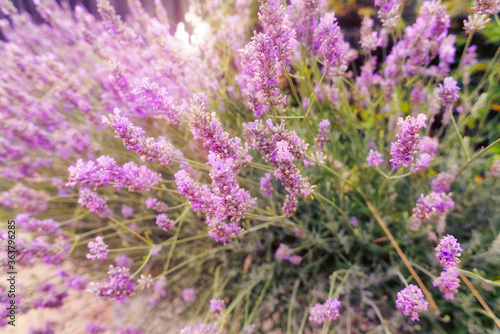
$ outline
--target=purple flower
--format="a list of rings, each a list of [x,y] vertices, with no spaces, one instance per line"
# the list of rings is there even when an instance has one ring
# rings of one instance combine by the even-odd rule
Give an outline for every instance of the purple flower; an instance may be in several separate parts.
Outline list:
[[[229,134],[223,130],[221,123],[216,117],[215,111],[210,115],[206,110],[205,104],[199,99],[192,99],[190,109],[189,125],[195,139],[199,139],[203,140],[203,145],[209,148],[210,152],[215,154],[222,159],[232,159],[232,170],[236,173],[249,162],[251,161],[251,157],[248,153],[248,148],[241,145],[241,139],[237,137],[231,138]]]
[[[90,253],[86,255],[87,259],[95,260],[98,259],[107,259],[107,257],[109,253],[108,245],[105,244],[102,236],[97,236],[95,240],[95,243],[94,241],[90,241],[87,246],[88,246],[89,250]]]
[[[144,102],[152,106],[157,116],[176,126],[179,125],[183,115],[181,104],[176,101],[171,96],[165,87],[160,88],[156,82],[151,82],[149,78],[146,77],[136,83],[136,87],[133,92]]]
[[[104,333],[106,329],[103,324],[97,323],[90,323],[86,325],[85,329],[88,334],[100,334]]]
[[[324,304],[325,310],[325,315],[329,318],[333,320],[337,320],[339,316],[339,311],[341,307],[341,302],[337,299],[327,299]]]
[[[315,144],[315,149],[319,150],[323,150],[325,144],[328,139],[329,126],[331,124],[329,120],[325,119],[323,119],[319,124],[319,130],[318,135],[315,139],[316,145]]]
[[[207,324],[199,324],[195,326],[192,328],[188,326],[187,326],[182,329],[181,328],[180,334],[217,334],[218,332],[217,322],[213,322],[215,323]]]
[[[463,251],[460,246],[460,243],[457,242],[457,239],[450,235],[446,235],[440,240],[439,244],[436,249],[437,253],[436,256],[441,263],[444,267],[446,269],[457,265],[460,261],[459,257],[461,256],[461,251]]]
[[[192,288],[187,288],[182,291],[182,299],[186,302],[190,302],[190,303],[195,301],[196,299],[195,294],[195,290]]]
[[[77,185],[84,187],[92,186],[95,190],[111,182],[118,191],[122,188],[126,188],[132,192],[148,191],[161,181],[161,175],[148,169],[146,166],[137,166],[134,162],[130,161],[121,167],[117,165],[114,159],[108,156],[101,156],[95,161],[91,160],[84,163],[82,159],[78,159],[76,165],[68,168],[69,173],[67,186],[74,187]]]
[[[226,307],[226,306],[223,300],[213,298],[213,299],[210,300],[210,312],[213,313],[218,312],[222,312]]]
[[[215,218],[211,218],[207,216],[206,224],[208,225],[210,229],[208,233],[214,240],[218,242],[222,242],[224,245],[229,242],[234,238],[238,236],[243,230],[242,228],[238,226],[236,222],[232,222],[228,224]]]
[[[263,190],[265,195],[267,196],[271,196],[274,188],[272,182],[272,177],[270,173],[265,173],[265,176],[260,178],[260,186],[261,190]]]
[[[416,162],[410,168],[410,172],[414,174],[420,173],[422,171],[430,167],[433,159],[432,155],[427,153],[423,153],[418,156],[418,157]]]
[[[444,298],[447,300],[454,299],[454,295],[458,292],[458,288],[460,285],[460,281],[458,278],[460,274],[459,270],[452,266],[443,271],[439,277],[435,279],[432,283],[434,287],[439,287],[440,291],[444,294]]]
[[[439,146],[439,142],[437,138],[426,136],[425,136],[421,138],[420,150],[422,153],[426,153],[432,155],[436,154],[438,151]]]
[[[127,326],[123,327],[122,327],[116,330],[114,334],[142,334],[142,332],[139,328],[135,328]]]
[[[498,14],[500,11],[500,4],[498,0],[475,0],[473,5],[470,9],[477,14],[481,15]]]
[[[43,191],[38,191],[27,187],[20,183],[18,183],[8,191],[0,193],[0,204],[13,209],[18,209],[25,213],[30,213],[37,214],[47,210],[48,206],[47,203],[49,200],[49,194]]]
[[[122,254],[120,255],[119,255],[115,258],[115,262],[118,267],[131,267],[133,264],[133,260],[131,259],[127,256],[123,254]]]
[[[354,217],[351,217],[349,221],[352,226],[356,226],[358,225],[358,221],[357,217],[353,216]]]
[[[387,30],[391,30],[395,28],[399,20],[399,12],[400,8],[401,0],[375,0],[374,5],[379,7],[378,15],[383,25]]]
[[[323,56],[325,66],[322,71],[326,69],[328,74],[331,76],[339,76],[344,74],[348,66],[348,61],[347,56],[349,49],[349,44],[345,42],[343,33],[341,31],[334,13],[329,12],[322,17],[315,32],[315,40],[318,46],[318,50]]]
[[[133,214],[134,210],[134,209],[124,204],[123,203],[121,210],[121,212],[124,218],[128,218],[129,217]]]
[[[161,230],[167,231],[171,229],[175,223],[174,221],[168,218],[166,214],[162,213],[156,216],[156,223]]]
[[[451,171],[446,172],[442,172],[438,174],[438,176],[431,181],[431,186],[433,191],[436,192],[446,192],[450,190],[451,186],[451,184],[455,181],[458,170],[457,166],[456,165],[449,170]]]
[[[319,325],[323,323],[328,317],[333,320],[337,320],[339,316],[339,311],[341,307],[341,302],[337,299],[327,299],[324,304],[316,303],[309,311],[309,320]]]
[[[320,303],[316,303],[313,307],[310,308],[309,313],[309,320],[319,325],[321,324],[325,321],[326,317],[324,305]]]
[[[290,256],[288,260],[289,260],[289,262],[295,265],[299,265],[301,263],[302,259],[302,257],[301,256],[293,255],[295,256]]]
[[[165,212],[169,210],[168,205],[161,201],[157,201],[159,200],[156,198],[148,198],[145,202],[147,210],[148,209],[152,209],[158,212]]]
[[[402,311],[403,315],[407,316],[411,316],[411,321],[418,321],[420,313],[428,310],[428,305],[429,303],[425,301],[422,291],[416,285],[410,284],[409,286],[397,293],[396,307]]]
[[[461,89],[457,86],[457,82],[451,77],[446,77],[443,82],[443,84],[439,84],[438,94],[440,95],[440,100],[442,104],[445,108],[450,109],[453,107],[453,104],[459,97],[458,91]]]
[[[379,153],[378,150],[376,150],[370,149],[369,153],[366,159],[367,162],[369,167],[376,167],[380,165],[384,160],[382,158],[382,154]]]
[[[135,285],[133,281],[128,268],[122,267],[115,267],[111,265],[108,272],[109,281],[103,282],[91,282],[90,285],[89,290],[94,293],[97,297],[102,298],[111,298],[115,299],[119,301],[123,300],[131,296],[135,293]]]
[[[78,203],[82,206],[88,207],[89,211],[97,213],[99,217],[104,218],[113,215],[112,210],[108,207],[107,203],[104,199],[88,188],[84,187],[79,189],[79,193],[80,197],[79,196]]]
[[[121,139],[126,147],[130,151],[135,151],[140,157],[142,161],[152,161],[150,162],[160,161],[160,165],[171,165],[175,155],[176,156],[181,156],[182,154],[168,141],[164,137],[154,138],[144,136],[145,132],[142,128],[134,125],[125,117],[120,116],[121,111],[117,108],[115,108],[114,115],[109,114],[109,120],[103,116],[103,123],[108,124],[115,129],[116,138]]]
[[[252,39],[240,53],[242,73],[241,74],[243,86],[242,89],[244,94],[247,98],[249,107],[253,110],[255,117],[263,117],[273,106],[281,110],[286,102],[286,98],[281,95],[278,85],[282,60],[288,68],[292,55],[292,48],[295,43],[295,30],[290,27],[290,23],[284,7],[279,0],[270,0],[266,1],[262,0],[259,14],[258,15],[262,23],[263,33],[255,33]]]
[[[419,114],[416,118],[409,116],[405,119],[399,117],[398,125],[400,126],[398,134],[396,136],[397,140],[391,144],[391,153],[392,158],[390,161],[393,167],[396,168],[407,167],[409,162],[413,161],[414,154],[420,147],[420,142],[418,132],[422,127],[428,127],[425,123],[427,116],[423,114]]]
[[[365,15],[361,24],[360,33],[360,41],[359,43],[365,52],[369,53],[377,48],[378,41],[377,32],[373,31],[374,20],[367,15]]]
[[[413,215],[420,220],[424,220],[429,219],[437,215],[441,216],[445,216],[449,211],[455,207],[455,204],[451,197],[452,197],[452,193],[447,194],[443,193],[431,192],[429,195],[425,196],[422,193],[420,197],[417,201],[417,205],[413,210]]]
[[[45,234],[52,233],[60,227],[60,223],[52,219],[48,219],[40,220],[32,217],[28,214],[23,213],[16,216],[14,219],[20,228],[27,231],[41,233]]]
[[[276,251],[275,252],[275,258],[279,261],[285,260],[289,260],[290,256],[293,254],[293,250],[291,249],[286,245],[282,243],[280,243],[280,244]]]
[[[495,161],[494,161],[490,169],[486,174],[487,177],[495,178],[496,177],[500,177],[500,159]]]

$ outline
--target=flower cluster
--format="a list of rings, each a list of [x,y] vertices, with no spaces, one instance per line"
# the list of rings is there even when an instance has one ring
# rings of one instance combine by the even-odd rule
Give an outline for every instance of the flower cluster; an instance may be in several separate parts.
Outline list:
[[[347,56],[349,49],[349,44],[345,42],[343,33],[341,31],[334,13],[330,12],[325,14],[321,19],[315,32],[315,39],[318,46],[318,51],[322,54],[325,64],[323,71],[327,71],[328,76],[340,76],[347,70],[348,64],[348,60]]]
[[[418,132],[421,128],[426,128],[425,120],[427,119],[427,116],[423,114],[419,114],[416,118],[409,116],[405,119],[399,117],[398,125],[400,126],[398,134],[396,136],[397,140],[391,144],[391,153],[392,158],[390,161],[393,167],[396,168],[407,167],[410,162],[413,161],[414,155],[420,147],[420,142]]]
[[[182,291],[182,299],[186,302],[193,302],[196,300],[195,295],[195,290],[192,288],[187,288]]]
[[[270,173],[265,173],[265,176],[261,177],[260,182],[260,187],[263,191],[266,196],[271,196],[274,189],[272,182],[272,177]]]
[[[97,236],[95,240],[96,241],[90,241],[87,246],[88,246],[89,250],[90,253],[86,255],[87,259],[93,260],[100,259],[107,259],[107,257],[109,253],[108,245],[105,244],[102,236]]]
[[[369,167],[376,167],[380,165],[384,160],[382,158],[382,154],[379,153],[378,150],[376,150],[370,149],[369,153],[366,159],[367,162]]]
[[[211,313],[222,312],[226,307],[225,303],[223,300],[214,298],[210,300],[210,311]]]
[[[128,268],[122,267],[115,267],[112,265],[110,265],[108,273],[109,281],[103,282],[91,282],[89,286],[89,291],[93,292],[97,297],[102,298],[110,298],[115,299],[119,301],[123,300],[131,296],[135,293],[135,284],[133,281]]]
[[[116,138],[118,138],[122,140],[126,148],[130,151],[135,151],[140,157],[142,161],[152,161],[150,162],[160,161],[160,165],[172,165],[173,158],[183,155],[164,137],[160,137],[156,139],[151,137],[144,137],[145,131],[141,128],[132,124],[127,118],[120,115],[121,111],[117,108],[115,108],[114,115],[109,114],[109,120],[103,116],[103,123],[108,124],[115,129]]]
[[[461,254],[460,252],[463,251],[460,246],[460,243],[457,242],[457,239],[450,235],[446,235],[441,239],[439,244],[436,249],[437,253],[436,256],[441,263],[445,269],[455,266],[460,262],[459,258]]]
[[[156,223],[159,228],[165,231],[167,231],[171,229],[174,225],[175,223],[173,220],[169,219],[167,215],[163,213],[160,214],[156,216]]]
[[[273,108],[282,109],[286,101],[286,97],[282,96],[278,85],[281,74],[281,62],[283,62],[287,67],[292,57],[292,48],[295,42],[295,31],[290,25],[288,16],[284,7],[279,0],[261,0],[262,6],[260,7],[259,18],[261,20],[264,32],[254,34],[251,42],[246,45],[244,49],[240,51],[242,73],[240,86],[248,100],[249,107],[253,110],[255,117],[261,117],[265,115]]]
[[[338,319],[340,313],[341,303],[338,299],[327,299],[324,304],[316,303],[309,311],[309,320],[319,325],[323,323],[327,318],[334,320]]]
[[[442,216],[446,216],[449,211],[455,207],[455,203],[451,197],[452,193],[446,194],[442,192],[431,192],[429,195],[425,196],[422,193],[417,201],[417,205],[413,210],[413,215],[417,218],[421,220],[426,220],[431,218],[437,215]]]
[[[451,77],[446,77],[443,82],[443,84],[439,84],[438,94],[440,95],[440,99],[442,104],[447,110],[451,110],[453,104],[459,97],[458,91],[461,89],[457,86],[457,82]]]
[[[460,272],[454,267],[450,267],[442,271],[440,276],[433,280],[433,286],[438,287],[443,294],[446,300],[454,299],[454,295],[458,292],[458,287],[460,286],[460,282],[459,278]]]
[[[84,187],[93,187],[95,190],[111,182],[118,191],[122,188],[126,188],[132,192],[148,191],[161,181],[161,175],[150,170],[145,166],[137,166],[134,162],[130,161],[122,166],[118,166],[113,158],[109,156],[101,156],[94,161],[92,160],[85,162],[81,159],[78,159],[76,165],[68,167],[69,174],[67,186],[74,187],[77,185]]]
[[[109,208],[105,200],[90,189],[85,187],[79,189],[79,198],[78,203],[82,206],[88,207],[89,211],[94,212],[102,218],[107,217],[113,215],[113,211]]]
[[[425,301],[421,289],[411,283],[410,285],[397,293],[396,307],[406,316],[411,316],[411,321],[419,321],[419,314],[423,312],[428,310],[429,303]]]
[[[16,216],[14,219],[19,227],[26,231],[34,232],[46,234],[51,233],[55,231],[60,227],[60,223],[52,219],[43,219],[41,220],[30,216],[29,214],[24,213]]]
[[[290,249],[286,244],[281,243],[280,244],[276,251],[275,252],[275,258],[279,261],[288,261],[295,265],[296,265],[300,264],[302,260],[302,256],[292,255],[294,250]]]
[[[45,211],[48,207],[47,203],[49,199],[49,194],[43,191],[38,191],[34,189],[26,187],[26,186],[18,182],[17,184],[7,191],[0,193],[0,204],[1,204],[12,209],[18,209],[26,213],[30,213],[37,214]]]
[[[156,198],[148,198],[145,202],[147,210],[148,209],[152,209],[160,213],[162,212],[166,212],[169,209],[167,204],[161,201],[160,201]]]

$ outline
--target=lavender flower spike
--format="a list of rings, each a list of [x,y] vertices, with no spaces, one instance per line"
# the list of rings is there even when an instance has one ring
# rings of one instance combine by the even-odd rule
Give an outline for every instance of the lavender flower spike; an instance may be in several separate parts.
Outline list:
[[[382,158],[382,154],[379,153],[378,150],[375,150],[371,149],[366,159],[367,162],[369,167],[376,167],[380,165],[384,160]]]
[[[409,116],[406,117],[406,119],[400,118],[398,124],[400,127],[398,134],[396,136],[397,140],[391,144],[391,153],[392,158],[390,161],[394,169],[395,168],[408,167],[409,162],[413,161],[414,155],[420,147],[420,142],[418,132],[422,127],[426,128],[425,120],[427,119],[427,116],[423,114],[419,114],[416,118]]]
[[[420,313],[428,310],[428,305],[429,303],[425,301],[422,291],[416,285],[410,284],[409,286],[397,293],[396,307],[402,311],[403,315],[407,316],[411,316],[411,321],[418,321]]]
[[[453,104],[459,97],[458,91],[461,89],[457,86],[457,82],[451,77],[446,77],[443,82],[443,84],[439,84],[438,94],[440,95],[440,99],[442,104],[445,108],[450,110],[453,106]]]
[[[349,44],[345,42],[343,33],[341,31],[334,13],[329,12],[325,14],[321,19],[315,32],[315,39],[317,44],[319,45],[318,50],[323,56],[325,66],[323,70],[326,68],[328,72],[327,74],[331,76],[341,76],[347,70],[348,64],[347,54],[349,50]]]
[[[460,246],[460,243],[457,242],[457,239],[450,235],[446,235],[441,239],[439,244],[436,249],[437,253],[436,256],[444,267],[446,269],[457,265],[460,261],[459,257],[461,256],[461,251],[463,251]]]
[[[107,259],[107,258],[109,251],[108,246],[105,244],[102,236],[97,236],[94,243],[94,241],[92,241],[88,242],[88,246],[90,253],[86,255],[87,259],[95,260],[98,259]]]
[[[458,288],[460,285],[460,281],[458,278],[460,274],[459,270],[456,269],[456,267],[450,267],[442,272],[440,276],[434,280],[432,284],[435,287],[439,287],[440,291],[444,294],[444,299],[449,300],[454,299],[454,295],[458,292]]]

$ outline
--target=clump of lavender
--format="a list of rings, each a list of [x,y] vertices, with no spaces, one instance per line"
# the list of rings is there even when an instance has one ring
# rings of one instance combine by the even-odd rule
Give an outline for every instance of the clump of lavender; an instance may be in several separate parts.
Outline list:
[[[443,84],[439,84],[438,94],[440,95],[440,100],[442,104],[447,110],[451,110],[455,101],[459,98],[458,91],[461,89],[457,86],[457,82],[451,77],[446,77],[443,82]]]
[[[168,231],[173,227],[175,223],[173,220],[169,219],[167,215],[164,213],[160,213],[162,214],[157,215],[156,219],[156,223],[159,228],[165,231]]]
[[[260,186],[261,190],[263,190],[265,195],[267,196],[271,196],[274,189],[272,182],[272,177],[270,173],[265,173],[265,176],[260,179]]]
[[[282,60],[287,67],[292,57],[292,48],[295,42],[295,31],[290,25],[288,16],[284,7],[279,0],[270,0],[266,1],[262,0],[259,14],[259,18],[265,31],[261,33],[255,33],[252,39],[240,53],[242,70],[240,87],[241,87],[248,101],[248,105],[253,112],[255,117],[261,117],[265,115],[273,108],[281,110],[286,102],[286,97],[282,96],[278,85],[279,79],[282,74],[281,64]]]
[[[343,33],[341,31],[334,13],[329,12],[325,14],[321,19],[315,32],[315,42],[318,46],[318,51],[323,55],[324,65],[323,71],[327,71],[328,76],[339,76],[344,74],[348,66],[348,60],[347,56],[349,49],[349,44],[345,42]]]
[[[460,246],[456,238],[450,235],[446,235],[441,239],[439,244],[436,249],[437,253],[436,256],[441,263],[445,269],[456,266],[460,261],[459,257],[461,256],[461,252],[463,251]]]
[[[375,150],[371,149],[366,159],[367,162],[369,167],[376,167],[380,165],[384,160],[382,158],[382,154],[379,153],[378,150]]]
[[[399,21],[399,13],[400,7],[402,0],[375,0],[374,5],[379,7],[378,15],[383,25],[386,29],[390,30],[394,29]]]
[[[88,188],[84,187],[79,189],[79,196],[78,203],[82,206],[88,207],[89,211],[97,213],[101,218],[107,217],[113,215],[112,210],[108,206],[106,200],[99,196],[94,192]]]
[[[182,291],[182,298],[185,302],[189,302],[190,303],[195,301],[196,299],[195,294],[195,290],[192,288],[187,288]]]
[[[122,267],[115,267],[111,265],[108,272],[109,280],[105,282],[91,282],[89,286],[89,291],[93,292],[97,297],[102,298],[110,298],[115,299],[119,301],[123,300],[131,296],[135,293],[135,284],[133,281],[128,268]]]
[[[223,311],[226,307],[225,303],[223,300],[214,298],[210,300],[210,312],[213,313],[219,313]]]
[[[213,322],[215,323],[207,324],[199,324],[193,327],[191,327],[187,326],[182,329],[181,328],[180,334],[217,334],[218,332],[217,322]]]
[[[121,111],[117,108],[114,109],[114,115],[109,114],[109,120],[103,116],[103,123],[108,124],[115,129],[116,138],[121,139],[126,147],[130,151],[135,151],[143,161],[152,161],[150,162],[160,161],[160,165],[171,165],[174,158],[182,155],[172,144],[163,137],[155,138],[144,136],[145,131],[141,128],[132,124],[127,118],[120,115]]]
[[[428,310],[429,303],[425,301],[421,289],[411,283],[410,285],[397,293],[396,307],[406,316],[411,316],[411,321],[419,321],[419,314]]]
[[[438,174],[438,176],[431,181],[431,187],[434,192],[446,192],[450,190],[451,186],[451,185],[455,180],[458,172],[458,168],[455,164],[448,172],[442,172]]]
[[[390,161],[393,167],[396,168],[407,167],[409,163],[413,160],[414,155],[420,147],[420,142],[418,132],[421,128],[428,127],[425,123],[427,116],[423,114],[419,114],[416,118],[409,116],[405,119],[399,117],[398,125],[400,126],[398,134],[396,136],[397,140],[391,144],[391,153],[392,158]]]
[[[107,257],[109,253],[108,245],[105,244],[102,236],[97,236],[95,240],[96,241],[90,241],[87,246],[88,246],[89,250],[89,254],[86,255],[87,259],[95,260],[98,259],[107,259]]]
[[[456,268],[452,266],[444,270],[439,277],[435,279],[432,283],[434,287],[439,287],[440,291],[444,294],[444,299],[449,300],[454,299],[454,295],[458,292],[458,287],[460,286],[460,282],[459,278],[460,272]]]
[[[112,183],[114,188],[118,190],[125,188],[132,192],[148,191],[161,181],[161,175],[150,170],[145,166],[137,166],[133,161],[126,163],[120,167],[111,156],[101,156],[94,161],[92,160],[85,162],[81,159],[78,159],[76,165],[68,167],[69,174],[67,186],[74,187],[77,185],[84,187],[93,187],[95,190],[107,184]]]
[[[417,205],[413,210],[413,215],[417,218],[421,220],[426,220],[431,218],[437,215],[441,216],[445,216],[449,211],[455,207],[455,204],[451,197],[452,193],[447,194],[440,192],[431,192],[429,195],[425,196],[422,193],[420,197],[417,201]]]
[[[145,202],[147,210],[148,209],[152,209],[160,213],[168,211],[168,209],[169,209],[167,204],[161,201],[160,201],[156,198],[148,198]]]
[[[319,325],[323,323],[327,318],[334,320],[338,319],[341,306],[341,302],[337,299],[327,299],[324,304],[316,303],[309,311],[309,320]]]

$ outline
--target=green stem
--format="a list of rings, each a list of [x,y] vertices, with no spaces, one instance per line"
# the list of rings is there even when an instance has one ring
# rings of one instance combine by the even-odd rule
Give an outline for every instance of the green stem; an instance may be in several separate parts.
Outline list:
[[[478,158],[484,153],[491,148],[500,143],[500,138],[499,138],[486,147],[482,149],[465,163],[459,170],[457,173],[457,176],[461,174],[466,167],[467,167],[474,161]]]
[[[464,47],[464,49],[461,56],[458,67],[460,69],[464,58],[466,53],[467,53],[467,49],[468,49],[471,43],[473,35],[474,35],[474,31],[472,31],[469,35],[466,41],[466,43]]]
[[[135,276],[142,271],[142,270],[148,262],[152,255],[152,251],[150,250],[147,256],[141,265],[136,272],[135,271],[132,275],[133,278]]]
[[[300,285],[300,279],[297,279],[294,285],[294,287],[293,291],[288,310],[287,329],[287,334],[291,334],[292,333],[291,331],[292,321],[293,309],[295,305],[295,301],[299,285]]]
[[[454,127],[458,137],[463,151],[467,161],[469,160],[469,156],[459,129],[454,117],[453,113],[451,108],[450,107],[449,111],[451,115],[450,116]]]
[[[136,232],[126,225],[120,222],[116,219],[110,216],[109,219],[113,221],[116,224],[124,228],[141,240],[147,244],[152,245],[152,242],[149,241],[145,238]]]
[[[317,95],[316,91],[313,91],[313,93],[310,99],[309,104],[309,105],[305,114],[304,117],[305,118],[307,117],[311,109]],[[325,67],[322,75],[319,82],[318,83],[318,89],[320,89],[321,84],[324,78],[327,71],[327,67]]]
[[[176,231],[172,245],[169,250],[167,257],[166,263],[165,263],[163,271],[167,271],[172,257],[181,228],[184,221],[184,217],[190,209],[190,207],[187,207],[180,216],[176,219],[175,223],[180,222],[176,230]]]
[[[500,281],[493,281],[485,278],[479,275],[474,272],[471,272],[467,270],[459,268],[457,268],[459,271],[466,275],[470,277],[475,278],[487,284],[500,287]],[[477,271],[477,269],[474,269],[474,271]]]
[[[298,104],[299,108],[303,109],[302,108],[302,104],[300,99],[298,95],[294,84],[291,78],[287,67],[284,61],[285,60],[281,60],[284,71],[290,86],[293,94]]]

